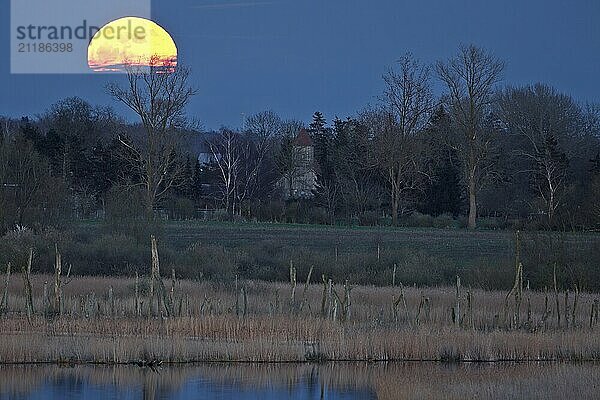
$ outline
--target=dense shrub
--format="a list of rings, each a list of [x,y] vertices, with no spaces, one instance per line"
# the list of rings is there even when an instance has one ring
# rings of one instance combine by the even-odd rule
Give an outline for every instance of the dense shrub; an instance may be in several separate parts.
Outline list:
[[[103,235],[89,243],[75,242],[70,243],[63,251],[63,257],[66,262],[73,264],[74,269],[73,272],[82,275],[106,274],[111,275],[131,275],[137,270],[142,271],[147,270],[150,263],[149,256],[149,242],[139,242],[132,237],[120,234],[114,235]]]
[[[237,274],[236,258],[239,258],[235,251],[228,250],[221,246],[211,245],[204,245],[200,243],[195,243],[188,248],[181,255],[173,257],[173,265],[181,276],[193,279],[207,279],[220,282],[232,282]]]
[[[545,287],[551,288],[553,284],[553,274],[555,265],[558,280],[561,285],[562,289],[573,289],[575,285],[584,290],[600,290],[600,248],[596,236],[583,234],[579,235],[579,240],[574,240],[573,236],[560,233],[528,233],[523,234],[522,246],[523,250],[522,260],[524,267],[524,279],[529,280],[534,287],[541,289]]]
[[[271,281],[288,281],[290,261],[295,266],[299,283],[305,280],[311,267],[314,268],[312,282],[320,282],[322,274],[338,283],[347,280],[354,284],[391,285],[393,268],[396,263],[396,283],[419,286],[452,285],[458,274],[465,285],[489,289],[509,289],[514,281],[515,262],[509,235],[505,233],[468,234],[452,233],[442,230],[415,230],[409,241],[396,246],[384,241],[394,237],[395,232],[360,228],[355,231],[329,227],[327,231],[298,230],[285,228],[286,237],[270,234],[269,227],[249,229],[254,235],[252,240],[226,241],[227,235],[236,236],[240,227],[219,228],[217,240],[207,244],[206,240],[189,242],[173,240],[176,233],[171,226],[168,235],[158,236],[162,275],[168,276],[174,267],[177,276],[193,279],[203,279],[230,284],[235,278]],[[115,232],[107,233],[105,225],[89,226],[85,225],[75,232],[64,232],[48,229],[37,233],[28,229],[19,229],[0,237],[0,264],[2,271],[8,262],[12,262],[14,271],[19,271],[27,262],[29,248],[34,250],[33,272],[52,273],[56,246],[63,255],[63,264],[71,267],[74,275],[132,275],[137,271],[144,277],[150,269],[150,239],[147,231],[141,239],[129,234]],[[553,268],[557,265],[557,277],[561,289],[573,289],[576,284],[580,290],[600,291],[600,248],[597,236],[584,234],[536,233],[524,232],[521,237],[521,252],[520,259],[524,266],[524,280],[533,289],[541,290],[552,287]],[[497,240],[489,245],[506,247],[502,255],[496,254],[493,246],[482,252],[490,234]],[[444,243],[437,245],[436,241],[445,240],[446,235],[454,235],[454,243],[462,245],[460,249],[453,249]],[[344,234],[354,239],[344,239],[343,247],[337,254],[335,249]],[[382,240],[384,244],[378,257],[377,246]],[[475,238],[479,241],[477,245],[469,243]],[[317,236],[311,239],[300,234]],[[451,221],[448,217],[443,225]]]
[[[401,221],[401,226],[420,227],[432,227],[434,224],[434,219],[431,215],[423,214],[415,212],[408,216],[409,217],[404,217]]]
[[[361,226],[375,226],[379,225],[380,219],[380,213],[373,211],[366,211],[366,212],[359,216],[359,221]]]
[[[449,228],[460,228],[460,223],[461,222],[456,219],[450,214],[442,214],[434,218],[433,223],[433,227],[446,229]]]
[[[179,197],[172,197],[167,199],[164,203],[164,208],[167,213],[169,219],[174,220],[188,220],[196,218],[196,207],[195,202],[187,198]]]

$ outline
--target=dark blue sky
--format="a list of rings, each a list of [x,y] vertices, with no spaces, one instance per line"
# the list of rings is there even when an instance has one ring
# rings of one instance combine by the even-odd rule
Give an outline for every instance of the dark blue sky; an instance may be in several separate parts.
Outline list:
[[[190,116],[199,120],[209,129],[222,125],[239,126],[243,115],[270,108],[284,117],[308,121],[315,110],[322,110],[328,118],[349,116],[369,103],[375,103],[382,89],[381,74],[404,53],[408,51],[427,63],[453,55],[461,43],[473,43],[487,48],[507,62],[506,83],[515,84],[546,82],[584,102],[600,102],[600,0],[325,0],[160,0],[153,3],[153,18],[170,32],[178,45],[181,60],[193,69],[192,83],[200,92],[187,109]],[[0,115],[22,116],[40,114],[51,104],[64,97],[77,95],[95,104],[114,104],[104,91],[106,81],[124,79],[119,76],[93,75],[10,75],[10,62],[0,64]],[[0,52],[9,57],[9,1],[3,0],[0,6]]]

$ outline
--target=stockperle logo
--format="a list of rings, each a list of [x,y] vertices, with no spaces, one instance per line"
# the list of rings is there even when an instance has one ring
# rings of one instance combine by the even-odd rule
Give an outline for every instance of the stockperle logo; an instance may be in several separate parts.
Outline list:
[[[106,0],[100,3],[77,0],[11,0],[11,74],[63,74],[105,72],[120,72],[114,69],[91,69],[88,58],[90,43],[98,38],[106,46],[101,50],[108,54],[112,50],[110,44],[150,42],[152,38],[146,24],[135,23],[148,20],[151,15],[151,0]],[[137,16],[117,25],[109,24],[125,16]]]

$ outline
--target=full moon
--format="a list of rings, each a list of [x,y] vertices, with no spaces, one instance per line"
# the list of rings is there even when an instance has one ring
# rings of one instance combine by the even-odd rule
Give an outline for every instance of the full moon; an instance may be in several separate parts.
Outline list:
[[[136,17],[124,17],[104,25],[93,37],[88,47],[88,65],[94,72],[123,72],[129,67],[154,67],[161,72],[173,72],[177,64],[177,48],[174,41],[168,32],[156,23],[147,19]]]

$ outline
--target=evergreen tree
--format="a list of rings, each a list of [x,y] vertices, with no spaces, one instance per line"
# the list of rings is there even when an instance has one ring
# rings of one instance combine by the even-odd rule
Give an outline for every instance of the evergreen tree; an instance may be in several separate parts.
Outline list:
[[[333,172],[331,156],[332,151],[331,134],[331,130],[326,127],[326,121],[322,113],[317,111],[313,116],[313,120],[309,127],[309,131],[313,139],[315,159],[318,167],[318,177],[322,180],[331,180]]]
[[[591,159],[590,162],[592,165],[590,170],[593,176],[594,175],[600,175],[600,151],[596,154],[595,158]]]
[[[202,193],[202,167],[200,162],[197,158],[194,165],[193,175],[192,188],[192,196],[193,200],[197,202],[201,199]]]
[[[446,157],[438,162],[434,168],[434,178],[425,190],[423,203],[421,207],[421,212],[431,215],[436,216],[447,213],[457,216],[462,212],[462,191],[460,181],[460,170],[455,166],[449,151]]]
[[[317,134],[324,132],[326,127],[326,120],[321,112],[317,111],[313,114],[313,120],[309,126],[311,132],[316,135]]]
[[[194,172],[194,168],[192,167],[192,163],[189,155],[187,155],[182,174],[182,181],[181,185],[178,190],[181,195],[193,201],[193,194]]]
[[[30,141],[33,145],[36,151],[40,152],[41,154],[44,148],[43,137],[40,132],[39,128],[30,121],[28,117],[23,117],[21,121],[21,125],[20,127],[22,135],[24,139]]]
[[[463,189],[461,185],[461,173],[458,158],[454,150],[447,145],[447,138],[450,133],[451,125],[450,116],[441,105],[432,116],[428,128],[431,152],[430,161],[433,174],[432,179],[425,189],[419,210],[423,213],[436,216],[446,213],[456,216],[460,214],[462,210],[462,197]]]

